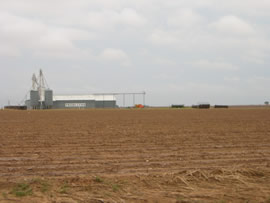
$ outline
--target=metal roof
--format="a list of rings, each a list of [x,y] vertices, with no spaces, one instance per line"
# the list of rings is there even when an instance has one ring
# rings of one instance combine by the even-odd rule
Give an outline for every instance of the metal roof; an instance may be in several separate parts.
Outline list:
[[[116,99],[114,95],[56,95],[54,96],[53,97],[53,101],[82,101],[87,100],[104,101],[115,101]]]

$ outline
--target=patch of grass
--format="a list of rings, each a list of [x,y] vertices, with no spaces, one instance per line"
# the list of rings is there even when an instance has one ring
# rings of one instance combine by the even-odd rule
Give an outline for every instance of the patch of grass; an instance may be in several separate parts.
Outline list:
[[[103,183],[104,181],[101,177],[97,176],[96,176],[94,180],[95,182],[99,183]]]
[[[177,203],[183,203],[184,201],[184,197],[183,197],[179,195],[177,195],[176,200]]]
[[[60,187],[60,191],[58,191],[62,194],[68,194],[69,192],[69,187],[67,183],[64,184],[64,185]]]
[[[5,192],[3,192],[2,195],[5,200],[7,197],[7,193]]]
[[[120,187],[120,185],[116,184],[112,184],[113,193],[114,192],[115,192],[119,191]]]
[[[39,178],[35,178],[31,180],[30,183],[33,184],[41,184],[43,180]]]
[[[105,192],[104,195],[107,197],[111,197],[112,196],[109,192]]]
[[[21,183],[17,184],[12,190],[11,193],[16,196],[18,197],[22,197],[30,195],[34,194],[33,193],[32,189],[29,184],[25,183]]]
[[[41,192],[44,193],[48,192],[51,187],[51,185],[50,184],[46,182],[42,182],[41,185]]]
[[[116,192],[120,190],[121,189],[121,185],[117,183],[114,183],[109,180],[105,180],[102,178],[98,176],[97,175],[94,179],[94,182],[99,183],[103,183],[108,186],[112,188],[113,192]],[[123,184],[125,183],[123,180]]]
[[[30,182],[33,184],[38,184],[39,186],[40,191],[43,193],[44,193],[48,192],[51,187],[51,185],[46,181],[39,178],[35,178],[37,179],[34,179]]]

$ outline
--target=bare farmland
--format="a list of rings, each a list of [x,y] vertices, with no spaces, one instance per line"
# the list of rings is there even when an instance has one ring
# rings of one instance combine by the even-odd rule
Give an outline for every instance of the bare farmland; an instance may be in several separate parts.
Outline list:
[[[270,200],[270,108],[259,108],[241,109],[233,109],[213,109],[207,110],[185,109],[98,110],[12,111],[0,111],[0,193],[0,202],[6,202],[20,200],[27,202],[172,202],[220,201],[229,202],[265,202]],[[15,191],[24,190],[17,185],[24,184],[26,191]],[[30,192],[26,195],[27,187]]]

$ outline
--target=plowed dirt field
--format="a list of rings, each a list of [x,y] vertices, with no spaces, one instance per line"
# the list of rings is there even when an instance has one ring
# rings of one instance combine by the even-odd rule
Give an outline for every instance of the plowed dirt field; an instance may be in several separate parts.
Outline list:
[[[212,109],[208,110],[190,109],[145,109],[87,110],[10,111],[6,110],[0,111],[0,202],[270,202],[270,108],[260,108],[236,109]]]

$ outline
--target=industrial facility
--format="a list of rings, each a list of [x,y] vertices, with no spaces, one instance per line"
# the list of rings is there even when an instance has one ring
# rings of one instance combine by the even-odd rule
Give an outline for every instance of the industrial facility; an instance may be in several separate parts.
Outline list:
[[[43,74],[42,70],[40,70],[38,78],[34,73],[32,79],[32,87],[30,91],[30,99],[27,99],[25,102],[27,109],[63,109],[82,108],[86,109],[87,108],[117,108],[116,102],[116,98],[114,94],[104,94],[82,95],[54,95],[52,90],[49,88],[45,78]]]
[[[77,109],[100,108],[118,108],[116,96],[120,96],[123,100],[123,104],[122,107],[126,107],[126,97],[132,97],[133,103],[133,107],[139,108],[143,108],[145,105],[145,98],[146,92],[142,92],[110,93],[101,93],[82,95],[54,95],[53,91],[54,90],[50,89],[41,69],[37,78],[35,74],[33,74],[32,79],[32,86],[30,91],[27,95],[25,100],[25,105],[23,108],[28,110],[35,109]],[[141,95],[143,100],[143,104],[136,104],[136,95]],[[16,108],[17,109],[22,109],[23,106],[7,106],[6,108],[12,109]]]

